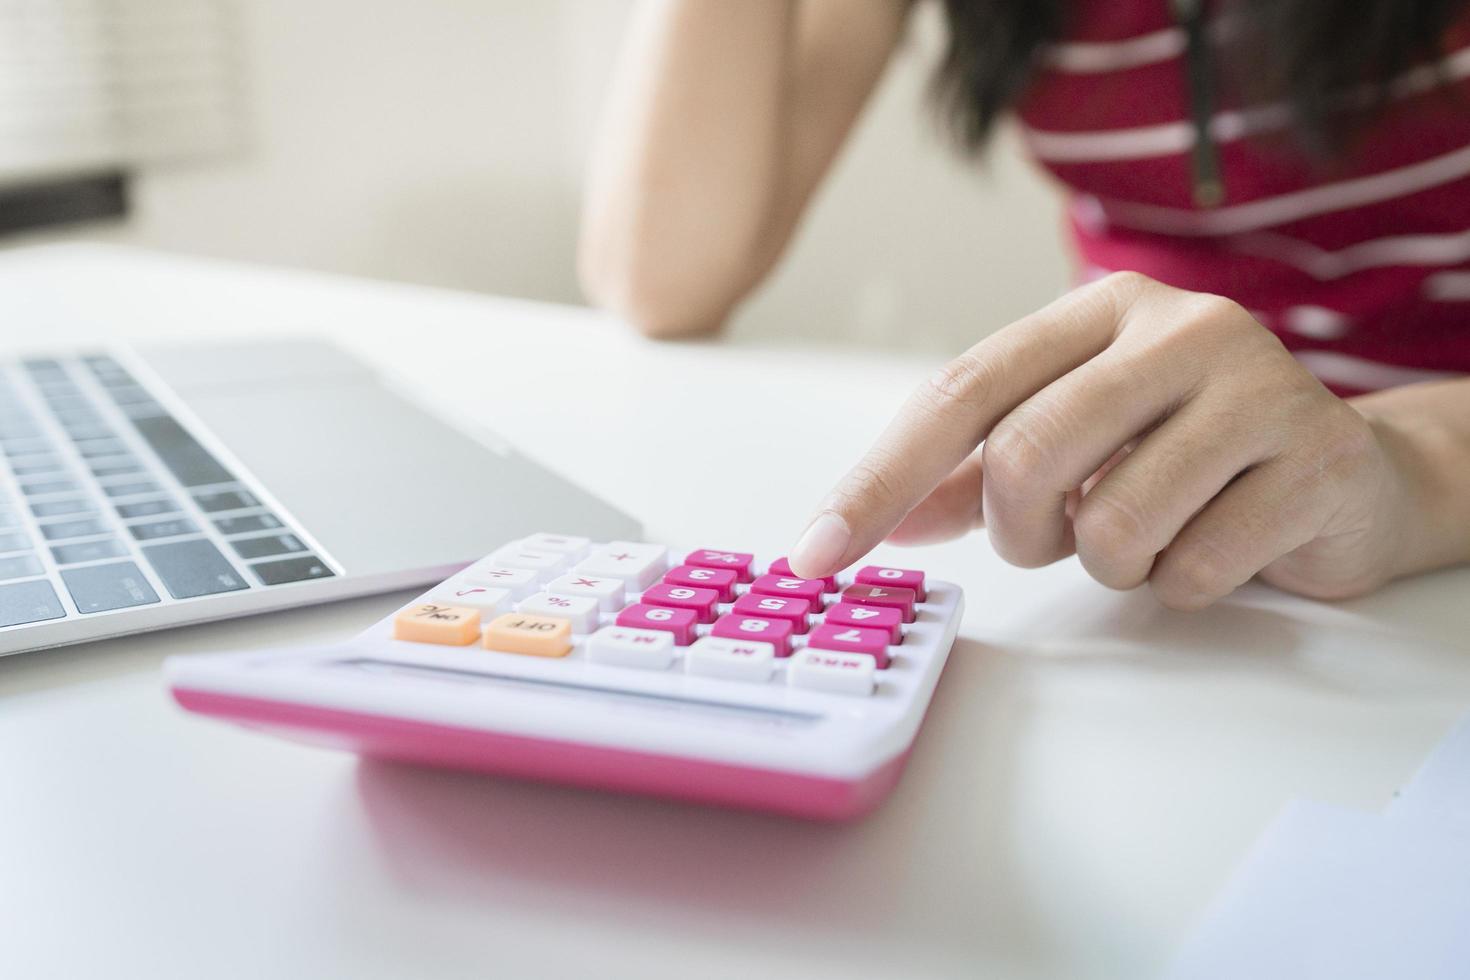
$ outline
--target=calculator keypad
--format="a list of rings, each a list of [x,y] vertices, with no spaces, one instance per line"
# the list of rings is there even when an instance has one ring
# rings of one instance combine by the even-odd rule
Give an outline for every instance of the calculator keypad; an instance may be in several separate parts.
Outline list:
[[[662,671],[677,669],[691,676],[761,685],[781,678],[792,687],[849,695],[872,695],[902,650],[906,632],[928,597],[922,570],[863,566],[843,588],[834,577],[806,581],[791,574],[785,558],[762,567],[750,553],[698,548],[670,569],[667,548],[624,541],[598,546],[584,538],[540,533],[504,547],[432,591],[430,601],[420,601],[398,613],[392,624],[395,640],[465,647],[479,640],[488,651],[550,658],[567,657],[581,646],[587,662],[611,668]]]

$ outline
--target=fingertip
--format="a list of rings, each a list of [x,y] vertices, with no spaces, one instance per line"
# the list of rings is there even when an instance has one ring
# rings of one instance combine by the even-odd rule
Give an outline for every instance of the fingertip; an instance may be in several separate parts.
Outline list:
[[[815,517],[800,537],[788,556],[788,562],[794,575],[803,578],[817,578],[834,573],[842,568],[841,561],[852,539],[850,527],[842,516],[831,510],[824,510]]]

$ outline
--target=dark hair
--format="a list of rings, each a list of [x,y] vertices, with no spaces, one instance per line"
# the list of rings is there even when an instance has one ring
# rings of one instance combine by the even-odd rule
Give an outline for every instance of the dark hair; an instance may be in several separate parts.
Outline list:
[[[1250,100],[1285,99],[1295,111],[1295,135],[1303,148],[1318,156],[1337,150],[1387,101],[1389,81],[1415,64],[1441,55],[1445,32],[1467,5],[1467,0],[1234,0],[1226,8],[1237,26],[1219,60],[1232,66],[1231,79]],[[982,148],[996,121],[1022,97],[1043,44],[1059,37],[1067,25],[1070,0],[943,0],[949,27],[948,46],[934,78],[933,93],[955,139],[962,149],[972,152]],[[1344,109],[1344,90],[1367,84],[1374,97]]]

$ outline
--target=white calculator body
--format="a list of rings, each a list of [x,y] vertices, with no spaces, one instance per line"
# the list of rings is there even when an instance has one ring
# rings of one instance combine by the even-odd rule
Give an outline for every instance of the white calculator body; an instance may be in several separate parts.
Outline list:
[[[762,564],[752,555],[712,549],[672,552],[663,546],[629,542],[598,545],[580,538],[545,533],[510,544],[453,576],[352,639],[337,645],[170,658],[166,677],[177,701],[187,710],[374,757],[827,819],[852,818],[874,807],[897,782],[956,635],[964,598],[956,585],[925,580],[919,571],[871,566],[829,580],[797,580],[782,559]]]

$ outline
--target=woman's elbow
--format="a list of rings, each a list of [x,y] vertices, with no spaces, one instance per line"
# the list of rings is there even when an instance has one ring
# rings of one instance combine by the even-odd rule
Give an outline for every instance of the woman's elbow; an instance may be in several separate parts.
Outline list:
[[[598,249],[584,242],[579,250],[578,271],[583,293],[592,304],[615,313],[645,336],[662,339],[682,338],[714,334],[721,330],[744,290],[721,285],[723,277],[679,272],[672,263],[643,257],[613,261],[600,254]]]

